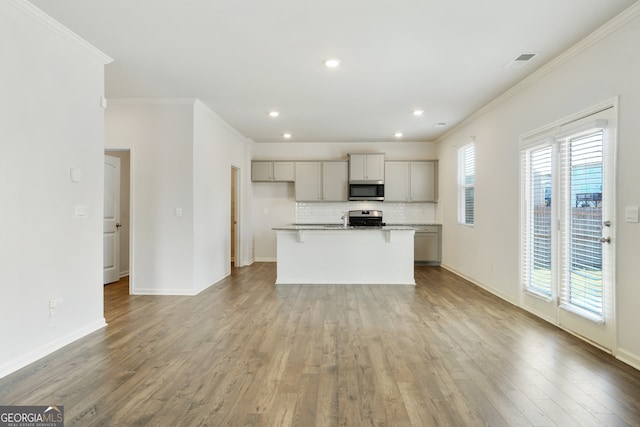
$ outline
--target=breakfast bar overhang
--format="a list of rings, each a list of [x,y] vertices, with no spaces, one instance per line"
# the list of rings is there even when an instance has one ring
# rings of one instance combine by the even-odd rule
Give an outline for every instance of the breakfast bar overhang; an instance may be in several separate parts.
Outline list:
[[[414,274],[414,228],[399,226],[372,227],[308,226],[295,225],[274,228],[277,234],[277,274],[276,285],[283,284],[376,284],[415,285]]]

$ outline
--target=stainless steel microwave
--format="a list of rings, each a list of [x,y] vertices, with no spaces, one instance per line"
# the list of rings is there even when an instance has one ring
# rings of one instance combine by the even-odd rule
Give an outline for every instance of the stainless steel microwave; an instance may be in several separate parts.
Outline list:
[[[370,183],[371,184],[361,183],[349,183],[349,200],[354,201],[384,201],[384,184]]]

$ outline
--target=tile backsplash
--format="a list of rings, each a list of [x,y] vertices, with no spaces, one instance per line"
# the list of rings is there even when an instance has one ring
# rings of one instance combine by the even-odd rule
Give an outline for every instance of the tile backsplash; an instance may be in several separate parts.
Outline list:
[[[346,211],[353,210],[382,210],[383,214],[383,221],[388,224],[413,224],[436,223],[436,203],[418,203],[342,202],[323,203],[313,202],[296,202],[295,215],[295,222],[301,224],[337,224],[342,222],[341,218]]]

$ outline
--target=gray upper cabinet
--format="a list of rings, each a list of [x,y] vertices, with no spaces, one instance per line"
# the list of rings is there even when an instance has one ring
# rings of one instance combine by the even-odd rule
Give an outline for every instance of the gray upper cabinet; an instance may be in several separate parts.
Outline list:
[[[390,202],[436,202],[438,197],[437,192],[437,161],[389,161],[385,163],[385,201]]]
[[[295,194],[296,201],[322,201],[321,162],[297,162],[295,167],[296,169]]]
[[[317,202],[322,201],[347,201],[348,197],[347,193],[348,189],[348,163],[345,161],[329,161],[325,162],[296,162],[295,196],[297,201]]]
[[[323,173],[322,175],[323,201],[348,201],[348,162],[344,161],[331,161],[327,162],[323,162],[322,167]]]
[[[252,164],[252,181],[284,182],[291,182],[295,181],[295,162],[254,161]]]
[[[385,170],[384,153],[377,153],[375,154],[349,154],[349,179],[352,181],[378,181],[382,182],[384,180]]]

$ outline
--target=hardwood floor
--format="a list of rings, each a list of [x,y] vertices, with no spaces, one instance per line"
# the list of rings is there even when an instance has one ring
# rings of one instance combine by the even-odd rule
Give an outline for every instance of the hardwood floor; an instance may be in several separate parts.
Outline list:
[[[231,276],[195,297],[129,296],[126,281],[105,287],[105,313],[109,326],[1,380],[0,405],[64,404],[66,426],[406,426],[636,426],[640,425],[640,373],[604,353],[438,267],[416,267],[417,286],[295,285],[275,286],[275,263],[260,263],[233,271]]]

